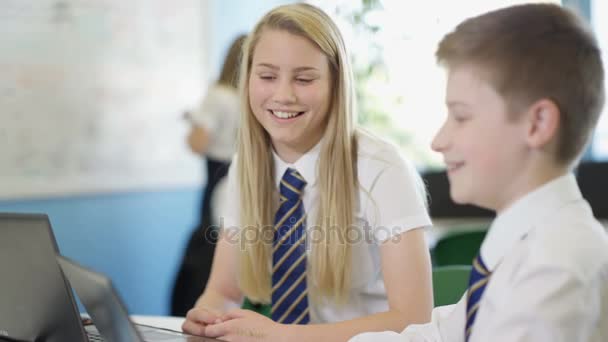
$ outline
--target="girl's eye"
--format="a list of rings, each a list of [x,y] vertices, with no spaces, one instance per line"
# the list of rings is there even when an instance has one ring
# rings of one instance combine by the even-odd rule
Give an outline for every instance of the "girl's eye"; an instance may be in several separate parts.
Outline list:
[[[310,83],[315,79],[301,78],[297,78],[296,81],[300,83],[306,84]]]
[[[269,75],[260,75],[259,77],[263,80],[274,80],[275,78],[275,76]]]

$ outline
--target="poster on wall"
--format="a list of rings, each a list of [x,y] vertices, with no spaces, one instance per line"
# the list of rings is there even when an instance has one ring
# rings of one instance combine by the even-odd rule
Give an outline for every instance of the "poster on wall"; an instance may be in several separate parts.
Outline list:
[[[181,118],[183,111],[194,106],[204,92],[205,58],[205,1],[193,0],[4,0],[0,9],[0,125],[0,199],[32,198],[85,193],[146,190],[199,184],[201,180],[200,158],[190,153],[185,142],[188,126]]]

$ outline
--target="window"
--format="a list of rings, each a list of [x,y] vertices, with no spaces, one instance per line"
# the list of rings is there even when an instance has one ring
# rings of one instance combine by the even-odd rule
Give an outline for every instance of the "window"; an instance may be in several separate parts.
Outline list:
[[[604,0],[593,0],[591,4],[591,14],[592,24],[603,52],[603,60],[605,73],[608,73],[608,23],[605,17],[608,12],[608,2]],[[595,160],[608,160],[608,106],[604,105],[604,110],[600,118],[591,149],[591,157]],[[601,17],[603,12],[604,19]]]
[[[439,40],[457,24],[467,18],[493,9],[531,1],[515,0],[464,0],[455,2],[439,0],[415,1],[389,0],[311,0],[310,2],[322,8],[334,18],[342,31],[352,56],[357,82],[360,123],[378,135],[389,137],[402,147],[419,168],[441,166],[441,156],[430,149],[431,140],[445,118],[444,94],[445,80],[444,70],[436,65],[434,54]],[[608,127],[605,129],[604,149],[608,151]],[[604,0],[596,0],[597,4],[603,1],[603,6],[607,6]],[[607,13],[608,9],[604,8],[603,13]]]

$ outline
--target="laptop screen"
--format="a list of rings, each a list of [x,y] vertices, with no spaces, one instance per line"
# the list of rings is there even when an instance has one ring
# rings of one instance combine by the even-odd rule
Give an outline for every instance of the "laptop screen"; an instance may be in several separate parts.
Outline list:
[[[138,325],[136,326],[131,322],[126,308],[112,284],[111,280],[103,274],[98,273],[62,256],[56,257],[65,275],[84,305],[96,326],[101,333],[105,340],[115,342],[152,341],[161,341],[165,342],[172,341],[204,342],[219,341],[214,339],[189,335],[179,332],[160,328]]]
[[[66,277],[87,310],[93,321],[106,340],[119,342],[124,341],[141,341],[142,339],[139,333],[131,323],[126,309],[120,300],[112,285],[110,279],[101,274],[88,269],[62,256],[57,256],[57,259]]]
[[[21,341],[42,341],[51,342],[86,341],[85,334],[74,299],[56,259],[58,248],[51,230],[49,219],[46,215],[30,214],[0,214],[0,340],[5,339]]]

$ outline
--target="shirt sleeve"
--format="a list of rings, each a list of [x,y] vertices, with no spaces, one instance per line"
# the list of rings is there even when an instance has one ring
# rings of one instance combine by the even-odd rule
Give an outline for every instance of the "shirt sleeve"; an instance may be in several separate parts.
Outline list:
[[[225,111],[224,98],[220,92],[214,87],[218,86],[211,86],[208,91],[197,110],[192,113],[192,119],[193,123],[204,128],[210,132],[217,132],[221,123],[222,115]]]
[[[487,321],[477,320],[469,342],[492,341],[500,342],[513,341],[525,342],[530,341],[589,341],[593,340],[590,335],[597,330],[596,325],[600,316],[602,299],[601,288],[601,280],[597,280],[593,283],[589,284],[570,270],[554,265],[546,265],[538,267],[527,267],[509,286],[509,292],[503,292],[505,304]]]
[[[381,243],[402,233],[415,228],[430,226],[431,222],[426,205],[426,192],[420,176],[414,167],[398,153],[394,152],[389,155],[385,164],[375,176],[369,188],[370,199],[366,214],[370,222],[375,241]]]
[[[433,308],[431,322],[424,324],[414,324],[409,326],[399,334],[394,332],[385,332],[363,333],[352,338],[349,342],[464,342],[464,315],[466,303],[463,297],[457,304]]]

